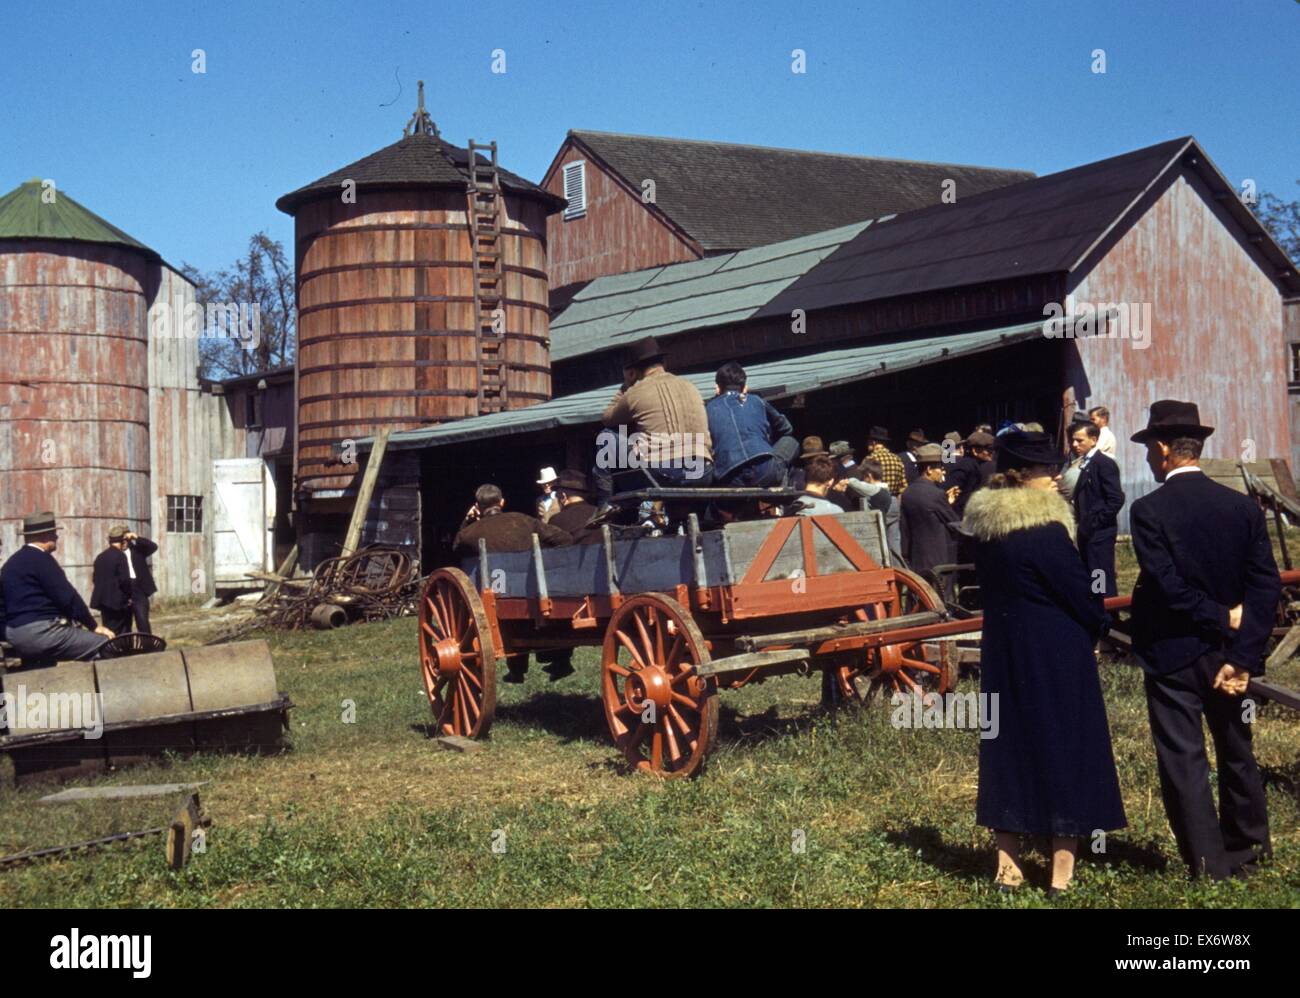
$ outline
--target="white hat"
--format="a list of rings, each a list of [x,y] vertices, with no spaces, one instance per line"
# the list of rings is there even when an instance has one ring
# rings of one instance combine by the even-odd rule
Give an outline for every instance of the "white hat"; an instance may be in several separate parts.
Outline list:
[[[540,477],[535,484],[544,485],[556,481],[558,477],[553,467],[543,467],[540,472]]]

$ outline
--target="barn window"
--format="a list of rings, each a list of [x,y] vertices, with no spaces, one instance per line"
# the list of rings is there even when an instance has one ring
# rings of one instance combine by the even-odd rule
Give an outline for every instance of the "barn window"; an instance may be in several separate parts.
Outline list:
[[[576,161],[563,165],[563,182],[564,196],[568,202],[563,214],[564,220],[570,220],[585,216],[586,209],[585,161]]]
[[[202,497],[186,495],[167,495],[167,529],[169,533],[202,533]]]
[[[246,399],[245,427],[249,430],[260,429],[263,425],[263,395],[261,391],[254,390],[247,394]]]
[[[1290,381],[1294,383],[1300,382],[1300,343],[1289,343],[1290,353]]]

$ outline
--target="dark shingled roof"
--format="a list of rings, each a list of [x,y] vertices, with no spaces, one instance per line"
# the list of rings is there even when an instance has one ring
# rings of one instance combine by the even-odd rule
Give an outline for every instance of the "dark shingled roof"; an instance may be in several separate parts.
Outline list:
[[[356,182],[358,190],[442,187],[465,190],[468,179],[468,151],[424,132],[415,132],[384,148],[281,197],[275,204],[279,210],[291,214],[302,204],[317,197],[339,195],[342,182],[349,179]],[[531,197],[546,204],[551,212],[559,210],[566,202],[527,180],[498,166],[502,188],[508,192]],[[480,162],[486,161],[479,153]]]
[[[1192,138],[1184,137],[985,193],[961,197],[953,204],[942,204],[876,222],[837,249],[761,309],[758,316],[788,315],[793,308],[812,310],[1039,274],[1068,273],[1083,265],[1090,252],[1127,219],[1138,201],[1182,162],[1197,170],[1221,203],[1257,244],[1272,278],[1281,285],[1300,288],[1295,269]]]
[[[1023,181],[1035,175],[1026,171],[910,161],[713,142],[573,130],[568,135],[639,191],[645,179],[654,179],[656,206],[708,252],[742,249],[781,241],[867,219],[939,204],[945,179],[955,180],[957,198]]]
[[[60,240],[123,245],[139,251],[146,258],[156,261],[160,259],[159,254],[83,206],[63,191],[55,189],[54,200],[47,203],[43,198],[42,180],[33,178],[0,198],[0,239],[23,239]]]

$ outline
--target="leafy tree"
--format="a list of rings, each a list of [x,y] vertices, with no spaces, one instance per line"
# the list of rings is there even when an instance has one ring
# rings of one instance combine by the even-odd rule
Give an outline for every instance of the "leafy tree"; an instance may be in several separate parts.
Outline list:
[[[214,380],[269,370],[293,362],[296,335],[296,313],[294,307],[294,274],[281,243],[272,239],[263,231],[251,236],[246,255],[236,260],[231,267],[207,275],[187,263],[180,270],[196,287],[196,300],[204,309],[203,335],[200,341],[200,375]]]
[[[1261,192],[1257,204],[1251,207],[1256,216],[1285,251],[1293,262],[1300,262],[1300,200],[1286,202],[1271,193]]]

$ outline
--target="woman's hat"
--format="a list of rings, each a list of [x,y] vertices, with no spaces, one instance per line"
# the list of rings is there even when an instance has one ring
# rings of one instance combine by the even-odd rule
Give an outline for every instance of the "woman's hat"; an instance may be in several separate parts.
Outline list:
[[[1010,429],[1000,434],[996,440],[996,465],[998,472],[1036,465],[1041,465],[1059,468],[1066,460],[1050,435],[1044,432]]]
[[[1214,427],[1201,425],[1197,404],[1173,400],[1161,400],[1153,403],[1150,407],[1147,427],[1132,436],[1130,440],[1136,443],[1145,443],[1152,439],[1173,439],[1179,437],[1189,437],[1203,441],[1214,432]]]
[[[828,456],[829,454],[824,445],[822,438],[814,435],[803,438],[801,449],[798,459],[802,461],[810,459],[817,456]]]
[[[50,510],[26,515],[23,520],[22,532],[25,537],[57,531],[57,526],[54,514]]]

